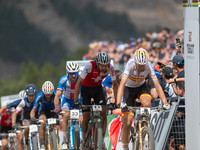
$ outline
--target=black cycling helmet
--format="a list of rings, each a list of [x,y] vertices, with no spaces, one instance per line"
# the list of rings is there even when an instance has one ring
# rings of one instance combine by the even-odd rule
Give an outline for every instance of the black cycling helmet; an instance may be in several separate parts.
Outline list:
[[[98,53],[95,59],[96,63],[98,63],[104,65],[108,65],[109,64],[111,60],[109,55],[108,54],[104,52],[99,52],[101,53]]]
[[[26,94],[29,95],[35,95],[36,93],[36,88],[34,84],[28,84],[26,87]]]

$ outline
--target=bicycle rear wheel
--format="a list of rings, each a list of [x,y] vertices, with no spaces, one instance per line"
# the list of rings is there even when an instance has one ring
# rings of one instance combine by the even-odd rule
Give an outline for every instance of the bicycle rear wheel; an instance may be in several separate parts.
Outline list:
[[[142,131],[142,145],[139,146],[142,146],[142,149],[155,150],[155,142],[153,133],[151,128],[147,127],[144,127]]]
[[[80,150],[80,135],[79,131],[80,133],[79,126],[76,124],[73,128],[73,135],[74,149],[76,150]]]
[[[102,124],[100,123],[95,123],[94,128],[94,138],[95,146],[95,150],[102,150],[103,144],[103,134],[102,129],[103,131],[102,126]]]
[[[53,150],[57,150],[57,136],[55,132],[52,132],[51,135],[51,140],[50,145],[52,149],[53,147]]]

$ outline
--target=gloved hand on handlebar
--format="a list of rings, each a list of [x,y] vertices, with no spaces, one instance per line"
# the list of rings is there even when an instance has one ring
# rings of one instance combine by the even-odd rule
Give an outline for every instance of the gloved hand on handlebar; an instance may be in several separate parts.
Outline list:
[[[124,102],[122,102],[117,105],[118,108],[123,108],[121,109],[127,108],[127,104]]]
[[[15,129],[17,129],[18,125],[16,124],[12,124],[12,128]]]
[[[55,113],[59,113],[61,109],[59,108],[61,107],[55,107],[54,111]]]
[[[169,110],[170,108],[170,104],[164,104],[163,107],[165,110]]]
[[[78,102],[73,102],[75,103],[71,106],[77,108],[78,108],[82,105]]]
[[[31,121],[34,122],[36,122],[36,120],[37,122],[36,117],[31,117]]]

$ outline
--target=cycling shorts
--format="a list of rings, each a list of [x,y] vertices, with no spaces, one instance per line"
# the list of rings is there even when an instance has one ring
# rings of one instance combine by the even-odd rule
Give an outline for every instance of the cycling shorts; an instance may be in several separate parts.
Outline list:
[[[150,92],[146,84],[147,83],[142,84],[141,86],[134,88],[129,87],[125,86],[124,91],[123,98],[123,102],[124,102],[129,106],[139,106],[142,104],[140,103],[136,103],[136,100],[137,98],[140,99],[140,97],[144,95],[144,94],[150,96],[151,98]]]
[[[105,96],[103,91],[103,87],[102,86],[94,87],[87,87],[82,85],[81,87],[81,91],[82,103],[84,105],[91,105],[91,98],[93,98],[96,105],[106,105]],[[90,111],[90,109],[85,109],[81,111],[84,111],[82,112]]]
[[[65,97],[63,97],[61,104],[61,108],[62,110],[68,108],[70,110],[71,110],[71,106],[74,104],[74,100],[68,99]],[[81,99],[79,97],[78,102],[81,103]]]

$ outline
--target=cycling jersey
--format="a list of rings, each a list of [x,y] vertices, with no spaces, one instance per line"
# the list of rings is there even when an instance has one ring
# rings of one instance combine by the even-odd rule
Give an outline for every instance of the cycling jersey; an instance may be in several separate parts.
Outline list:
[[[17,100],[11,103],[8,103],[6,106],[7,109],[9,109],[13,107],[16,108],[21,101],[21,99],[20,99],[18,100]]]
[[[1,123],[2,126],[7,127],[11,126],[12,124],[12,119],[11,115],[9,115],[7,114],[7,110],[5,109],[2,114],[0,123]]]
[[[54,110],[55,107],[54,102],[54,98],[56,93],[55,89],[52,95],[51,94],[51,98],[48,102],[47,100],[43,92],[44,91],[39,92],[36,96],[35,101],[33,107],[34,110],[38,110],[39,105],[40,106],[42,110]]]
[[[152,80],[158,79],[157,78],[155,74],[154,70],[150,62],[148,62],[145,66],[145,67],[144,71],[140,72],[139,77],[137,76],[138,72],[136,68],[136,64],[134,60],[135,59],[130,59],[127,63],[124,71],[123,74],[122,78],[127,78],[127,81],[125,86],[130,87],[135,87],[133,88],[141,86],[145,81],[145,77],[146,79],[147,75],[151,75],[149,76],[153,79]]]
[[[33,107],[34,102],[30,103],[32,102],[29,102],[27,97],[26,97],[22,100],[21,101],[15,110],[15,111],[18,115],[21,110],[24,116],[22,117],[25,119],[30,119],[30,113]]]
[[[66,76],[61,77],[59,81],[57,89],[59,91],[63,91],[64,89],[63,95],[66,99],[70,100],[74,100],[74,96],[75,84],[76,83],[78,79],[79,75],[78,76],[75,82],[75,83],[72,83],[69,79],[69,75],[64,75]],[[79,96],[80,98],[80,95]]]
[[[85,80],[82,82],[82,86],[83,85],[87,87],[96,87],[101,86],[103,78],[104,79],[109,73],[111,77],[112,82],[113,81],[117,79],[116,78],[114,68],[111,64],[108,64],[107,71],[105,73],[101,72],[98,70],[97,71],[97,66],[95,61],[91,61],[87,63],[82,72],[80,76],[80,77]]]

